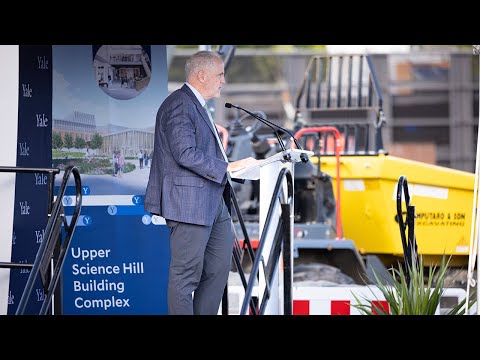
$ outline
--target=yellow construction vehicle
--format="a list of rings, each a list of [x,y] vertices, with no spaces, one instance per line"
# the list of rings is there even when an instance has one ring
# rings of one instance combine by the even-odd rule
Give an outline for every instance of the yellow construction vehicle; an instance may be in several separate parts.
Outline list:
[[[470,173],[400,158],[386,154],[378,154],[373,156],[342,156],[340,162],[340,191],[342,204],[341,211],[344,237],[353,239],[360,255],[374,254],[380,257],[383,263],[390,266],[395,264],[403,255],[402,245],[400,241],[396,206],[397,182],[400,174],[408,178],[411,201],[416,207],[415,227],[418,249],[427,264],[438,264],[442,255],[452,256],[451,266],[465,266],[468,262],[474,180],[474,175]],[[334,178],[333,186],[336,187],[334,159],[330,156],[322,156],[320,160],[322,170]]]
[[[319,259],[335,266],[356,279],[362,267],[353,265],[358,258],[368,267],[374,268],[397,266],[404,258],[397,215],[397,182],[400,176],[408,177],[409,193],[416,209],[415,232],[419,251],[428,267],[438,265],[444,255],[451,258],[452,286],[466,285],[466,269],[468,261],[473,200],[474,174],[467,172],[391,156],[383,149],[382,130],[385,123],[382,97],[369,56],[315,56],[311,58],[296,100],[296,116],[294,121],[297,132],[295,136],[308,149],[317,154],[311,160],[318,170],[310,179],[304,175],[304,181],[295,183],[297,202],[309,198],[300,193],[307,191],[307,183],[319,178],[331,178],[336,200],[336,221],[329,220],[336,229],[336,241],[327,241],[316,239],[308,231],[323,220],[320,215],[303,226],[301,220],[294,225],[300,229],[296,234],[296,241],[299,252],[296,265],[305,261],[312,263]],[[351,246],[339,246],[344,240],[351,241]],[[365,118],[353,116],[364,111]],[[325,244],[312,246],[309,241]],[[318,211],[323,205],[316,201]],[[323,249],[323,254],[319,255],[318,249]],[[296,207],[310,206],[305,203]]]

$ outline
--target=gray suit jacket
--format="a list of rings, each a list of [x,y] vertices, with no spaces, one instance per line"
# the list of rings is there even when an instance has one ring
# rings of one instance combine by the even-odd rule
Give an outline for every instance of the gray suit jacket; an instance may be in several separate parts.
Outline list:
[[[227,181],[226,170],[228,164],[224,160],[215,136],[213,127],[205,110],[188,86],[184,85],[167,97],[159,109],[156,117],[154,151],[144,202],[144,210],[171,220],[201,225],[212,225]]]

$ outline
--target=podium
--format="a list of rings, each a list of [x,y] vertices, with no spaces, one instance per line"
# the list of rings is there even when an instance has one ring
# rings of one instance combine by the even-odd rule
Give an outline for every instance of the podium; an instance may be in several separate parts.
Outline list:
[[[261,177],[261,170],[268,165],[275,163],[289,163],[298,162],[302,161],[302,156],[307,156],[307,158],[313,155],[312,151],[303,150],[295,149],[289,149],[284,152],[279,152],[263,160],[256,165],[245,168],[241,170],[229,172],[232,178],[251,180],[259,180]],[[285,156],[289,157],[291,160],[285,160]]]
[[[260,180],[259,207],[259,238],[262,238],[269,209],[271,205],[272,198],[280,171],[284,168],[288,169],[292,176],[292,185],[293,187],[294,169],[294,162],[302,162],[302,158],[308,158],[314,154],[310,151],[295,149],[288,149],[288,150],[277,153],[259,162],[254,166],[247,167],[241,170],[230,172],[232,178],[251,180]],[[288,199],[288,188],[286,178],[282,179],[282,197],[275,199],[274,212],[268,231],[266,235],[262,253],[255,255],[263,257],[265,263],[265,267],[268,268],[268,258],[274,244],[275,232],[277,228],[281,214],[281,204],[285,204]],[[283,314],[284,310],[283,269],[282,256],[275,272],[270,290],[270,297],[265,311],[265,315]],[[263,294],[267,286],[265,280],[264,268],[259,266],[257,294]],[[290,236],[291,240],[290,244],[291,264],[293,264],[293,222],[294,218],[293,213],[294,205],[293,198],[290,207],[290,226],[291,232]],[[285,160],[286,156],[290,160]],[[290,278],[293,278],[293,273]]]

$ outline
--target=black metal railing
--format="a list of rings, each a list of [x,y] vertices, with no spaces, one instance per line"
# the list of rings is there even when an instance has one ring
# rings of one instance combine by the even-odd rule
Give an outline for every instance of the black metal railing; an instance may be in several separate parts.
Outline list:
[[[236,233],[235,235],[233,253],[233,259],[242,283],[245,290],[247,287],[246,275],[242,265],[243,258],[246,249],[252,264],[254,261],[255,255],[240,207],[238,201],[230,176],[227,177],[230,184],[231,198],[243,236],[243,243],[241,246]],[[228,283],[225,288],[222,300],[222,315],[229,315],[228,304]],[[250,305],[251,307],[251,311],[254,312],[256,308],[256,304],[253,298]]]
[[[60,277],[66,254],[68,250],[76,225],[81,210],[82,202],[81,180],[79,170],[73,166],[68,166],[65,170],[62,182],[59,188],[55,202],[53,202],[53,196],[55,177],[60,171],[56,169],[22,168],[8,167],[0,167],[0,172],[10,172],[31,173],[40,172],[50,174],[49,189],[48,220],[43,240],[37,252],[35,260],[33,264],[6,263],[7,262],[0,263],[0,268],[31,268],[30,273],[16,311],[16,315],[23,315],[28,301],[38,276],[40,275],[45,294],[39,315],[43,315],[47,314]],[[66,219],[63,203],[63,199],[67,187],[67,183],[71,174],[73,174],[75,182],[76,202],[73,214],[69,224]],[[62,226],[63,224],[65,236],[62,238]]]
[[[48,202],[47,211],[49,217],[53,206],[55,175],[59,174],[60,170],[56,168],[34,168],[16,167],[0,166],[0,173],[37,173],[48,174]],[[0,262],[0,268],[21,269],[30,269],[34,266],[32,263],[1,262]]]
[[[284,167],[279,173],[272,197],[255,258],[252,267],[248,283],[245,290],[245,294],[240,313],[240,315],[246,315],[249,307],[252,315],[261,315],[265,312],[271,293],[271,289],[275,274],[275,271],[279,265],[279,259],[283,249],[283,287],[284,315],[291,315],[293,312],[293,295],[292,291],[293,271],[293,262],[291,250],[292,240],[292,230],[290,226],[291,218],[291,212],[293,200],[293,181],[291,172]],[[287,194],[281,206],[281,213],[270,250],[267,257],[263,255],[267,236],[268,234],[277,209],[277,200],[280,200],[283,193],[283,181],[285,178],[287,182]],[[259,301],[253,301],[252,291],[259,278],[259,271],[261,264],[265,280],[265,289],[263,294],[258,294]]]
[[[297,130],[303,126],[337,126],[345,140],[345,153],[371,153],[369,147],[372,143],[374,152],[384,152],[382,133],[382,128],[385,122],[381,89],[374,71],[372,61],[369,55],[319,55],[311,57],[295,101],[296,111],[294,121]],[[354,118],[353,113],[365,112],[365,119]],[[368,111],[375,111],[375,122],[367,116]],[[348,139],[355,139],[350,150]],[[368,140],[371,136],[373,141]]]

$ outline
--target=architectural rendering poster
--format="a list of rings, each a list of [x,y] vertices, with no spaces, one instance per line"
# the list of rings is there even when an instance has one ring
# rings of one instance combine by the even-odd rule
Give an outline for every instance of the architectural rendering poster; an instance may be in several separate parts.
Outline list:
[[[166,295],[169,255],[169,234],[164,219],[144,212],[143,203],[153,152],[155,117],[158,108],[167,95],[167,74],[166,45],[121,45],[69,46],[53,46],[52,157],[53,166],[62,169],[71,164],[75,165],[81,173],[83,198],[81,214],[65,262],[62,274],[63,291],[62,300],[64,314],[163,314],[167,312]],[[73,175],[63,200],[71,216],[76,202]],[[63,176],[63,171],[56,179],[57,192]]]

